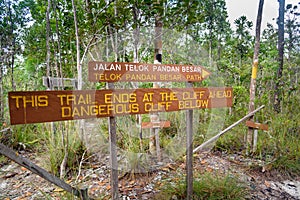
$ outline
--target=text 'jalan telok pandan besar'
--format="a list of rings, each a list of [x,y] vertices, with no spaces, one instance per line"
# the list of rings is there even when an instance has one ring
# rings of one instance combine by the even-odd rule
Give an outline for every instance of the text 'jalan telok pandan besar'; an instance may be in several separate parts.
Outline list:
[[[185,88],[174,88],[170,89],[164,88],[151,88],[149,89],[123,90],[98,90],[94,91],[90,90],[84,91],[53,91],[19,92],[9,92],[9,99],[11,119],[11,124],[30,123],[55,121],[90,118],[114,116],[132,114],[141,114],[155,112],[166,112],[193,109],[223,107],[228,107],[232,105],[232,88],[193,88],[189,89]]]
[[[89,77],[89,81],[94,82],[120,82],[125,81],[152,82],[160,81],[161,82],[165,81],[169,82],[171,81],[180,82],[182,81],[197,82],[201,81],[210,75],[210,72],[209,72],[201,66],[184,65],[170,64],[151,64],[133,63],[111,62],[104,62],[92,61],[88,63]]]

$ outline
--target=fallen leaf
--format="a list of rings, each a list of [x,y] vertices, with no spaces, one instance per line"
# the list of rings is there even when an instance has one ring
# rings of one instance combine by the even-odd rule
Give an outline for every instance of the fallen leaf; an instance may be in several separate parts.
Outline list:
[[[22,172],[23,171],[27,171],[27,168],[23,167],[21,167]]]
[[[92,187],[88,190],[91,192],[93,192],[97,190],[97,188],[96,187]]]
[[[272,185],[267,181],[264,182],[265,186],[270,187]]]
[[[135,183],[135,181],[130,181],[129,183],[130,185],[134,185]]]
[[[98,184],[99,186],[103,186],[108,182],[100,182],[99,180]]]
[[[20,188],[23,184],[24,183],[19,183],[19,184],[12,186],[16,189]]]
[[[32,193],[28,191],[29,192],[26,192],[25,196],[27,197],[32,196]]]
[[[167,167],[172,170],[176,170],[176,168],[171,165],[173,164],[168,164],[168,166]]]
[[[186,166],[185,163],[183,163],[179,166],[181,169],[185,169]]]
[[[165,167],[160,170],[168,172],[171,170],[167,167]]]
[[[202,159],[200,163],[202,164],[206,164],[207,162],[208,161],[204,159],[203,161]]]
[[[207,167],[206,170],[208,172],[213,172],[213,168]]]
[[[72,182],[72,180],[67,180],[66,183],[68,183],[68,184]]]
[[[262,167],[262,172],[269,171],[272,169],[272,164],[267,164]]]
[[[61,188],[57,188],[53,191],[56,192],[62,192],[65,191]]]
[[[141,192],[141,194],[144,194],[152,192],[150,191],[145,191]]]

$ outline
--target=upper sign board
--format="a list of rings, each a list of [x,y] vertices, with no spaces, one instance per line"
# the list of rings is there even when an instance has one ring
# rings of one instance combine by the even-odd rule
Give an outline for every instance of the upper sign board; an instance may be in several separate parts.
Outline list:
[[[203,80],[209,76],[210,72],[201,66],[186,65],[168,64],[154,64],[132,63],[112,62],[108,62],[90,61],[88,64],[89,77],[89,81],[94,82],[199,82]]]
[[[9,104],[11,124],[20,124],[46,122],[80,119],[105,117],[125,115],[136,114],[142,114],[156,112],[166,112],[193,109],[207,108],[228,107],[232,105],[232,88],[214,87],[210,88],[174,88],[170,89],[166,88],[133,89],[119,90],[85,90],[63,91],[39,91],[17,92],[9,92]]]

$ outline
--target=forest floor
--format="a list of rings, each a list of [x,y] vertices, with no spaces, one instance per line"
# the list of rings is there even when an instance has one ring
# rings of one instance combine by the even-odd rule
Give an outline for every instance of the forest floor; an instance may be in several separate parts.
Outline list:
[[[248,166],[261,161],[245,158],[239,154],[230,155],[218,153],[195,154],[193,164],[194,172],[199,174],[207,172],[228,175],[233,175],[246,184],[249,191],[249,195],[243,198],[250,199],[288,199],[295,200],[300,199],[300,177],[291,177],[285,174],[279,173],[267,167],[262,167],[252,168]],[[37,199],[69,199],[63,190],[48,182],[24,168],[11,161],[7,160],[8,161],[0,163],[0,199],[12,200]],[[159,191],[159,187],[170,181],[176,181],[178,177],[184,177],[185,171],[185,162],[181,161],[177,161],[161,166],[151,173],[139,174],[132,176],[120,173],[119,186],[120,199],[152,199]],[[74,186],[77,177],[77,186],[80,188],[88,188],[89,196],[98,199],[110,199],[110,178],[109,157],[102,157],[102,161],[95,161],[88,167],[83,167],[80,176],[71,178],[66,182]],[[31,160],[39,166],[40,161],[35,153],[21,152],[21,155]]]

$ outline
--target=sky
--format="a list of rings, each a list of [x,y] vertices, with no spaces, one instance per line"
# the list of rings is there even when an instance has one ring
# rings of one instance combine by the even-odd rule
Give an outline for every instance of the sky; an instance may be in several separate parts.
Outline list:
[[[239,18],[240,16],[244,15],[246,16],[248,20],[253,22],[253,30],[252,34],[254,34],[255,27],[258,8],[259,0],[224,0],[226,1],[227,11],[228,9],[229,20],[232,25],[230,26],[234,27],[233,23],[235,19]],[[270,24],[276,25],[276,19],[278,16],[278,11],[279,5],[278,0],[264,0],[263,14],[262,21],[262,30],[266,28],[267,23],[272,23]],[[296,5],[297,4],[299,5],[300,0],[285,0],[285,5],[290,4]]]

